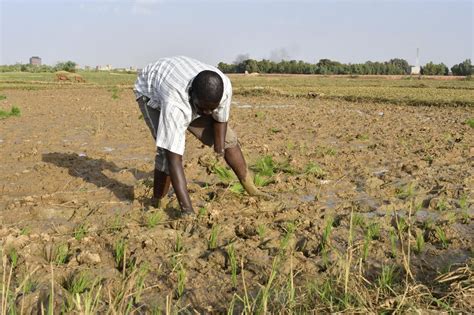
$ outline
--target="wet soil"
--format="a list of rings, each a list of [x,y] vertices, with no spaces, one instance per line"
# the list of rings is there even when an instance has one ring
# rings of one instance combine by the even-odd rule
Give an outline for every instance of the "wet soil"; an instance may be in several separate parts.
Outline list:
[[[65,263],[54,265],[55,280],[59,283],[71,273],[85,270],[103,279],[105,285],[117,287],[124,273],[114,257],[113,248],[119,239],[127,241],[127,258],[137,266],[147,264],[149,272],[145,281],[148,289],[142,293],[142,303],[165,306],[167,294],[175,298],[177,278],[175,266],[177,238],[181,240],[183,248],[179,253],[186,268],[186,286],[180,301],[198,311],[224,311],[234,294],[226,249],[231,243],[242,261],[249,290],[253,292],[265,283],[288,222],[297,225],[290,246],[294,253],[295,282],[301,284],[321,276],[325,270],[320,248],[322,232],[330,217],[334,221],[330,241],[332,251],[342,253],[346,250],[351,212],[363,222],[354,228],[355,242],[362,244],[366,225],[375,222],[381,226],[380,236],[373,240],[367,265],[378,271],[383,264],[402,264],[401,257],[392,255],[389,233],[394,227],[394,219],[413,217],[413,236],[417,230],[425,234],[426,244],[422,252],[413,256],[411,263],[415,277],[427,285],[441,272],[448,270],[451,265],[472,263],[473,238],[474,132],[464,121],[474,116],[474,108],[417,107],[311,99],[238,97],[232,109],[230,124],[237,133],[249,165],[266,155],[272,156],[274,161],[287,165],[292,171],[278,171],[271,184],[261,189],[275,196],[272,201],[260,200],[233,192],[215,176],[199,165],[199,157],[210,152],[188,133],[184,163],[192,200],[196,209],[203,209],[198,219],[192,222],[180,220],[174,196],[164,209],[154,210],[148,207],[155,149],[152,139],[135,102],[131,90],[121,90],[117,100],[105,89],[85,88],[35,91],[7,90],[2,92],[8,98],[0,102],[2,110],[14,105],[21,108],[22,116],[0,121],[0,241],[4,251],[14,248],[20,256],[14,274],[14,281],[20,282],[28,272],[38,268],[33,276],[39,288],[25,297],[33,309],[42,285],[50,283],[50,263],[59,244],[67,244],[68,256]],[[208,250],[212,227],[217,225],[219,229],[216,249]],[[160,222],[152,227],[148,222],[153,211],[160,212]],[[310,163],[319,165],[324,173],[304,172]],[[440,227],[446,232],[447,246],[435,232],[435,227]],[[74,234],[82,224],[88,232],[81,238]],[[338,255],[329,255],[329,260],[336,260]]]

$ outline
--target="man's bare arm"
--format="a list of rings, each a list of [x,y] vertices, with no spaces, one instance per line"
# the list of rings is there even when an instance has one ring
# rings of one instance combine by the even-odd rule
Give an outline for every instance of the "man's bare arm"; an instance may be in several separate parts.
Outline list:
[[[165,150],[167,159],[169,164],[169,169],[171,180],[172,185],[174,189],[179,203],[182,211],[187,212],[194,212],[187,188],[187,184],[182,163],[182,155],[181,155]]]
[[[214,151],[219,154],[223,156],[224,154],[224,144],[227,128],[227,122],[219,122],[215,120],[214,120],[213,124],[214,136]]]

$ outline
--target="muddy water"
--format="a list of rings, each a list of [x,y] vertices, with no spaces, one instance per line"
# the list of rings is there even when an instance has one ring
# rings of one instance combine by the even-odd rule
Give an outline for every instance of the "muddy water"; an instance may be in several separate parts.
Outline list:
[[[146,263],[151,268],[145,284],[156,288],[143,293],[143,302],[162,301],[167,294],[174,296],[177,280],[173,262],[176,239],[181,238],[187,279],[182,305],[191,305],[200,311],[223,311],[233,295],[226,249],[231,242],[243,263],[248,289],[254,292],[265,282],[288,223],[293,222],[297,226],[290,246],[294,253],[294,264],[298,270],[295,282],[300,283],[321,275],[321,254],[319,248],[322,232],[330,217],[334,221],[330,245],[335,252],[346,250],[350,213],[362,216],[364,224],[379,223],[381,234],[372,247],[370,264],[401,264],[401,258],[390,256],[390,234],[395,216],[407,218],[411,206],[414,227],[426,235],[426,248],[413,262],[415,275],[426,282],[450,264],[468,262],[472,259],[473,221],[473,131],[463,122],[474,115],[473,108],[407,107],[383,104],[348,103],[340,101],[240,98],[232,109],[230,125],[237,131],[246,157],[250,165],[263,155],[271,155],[276,162],[288,162],[294,173],[276,172],[273,182],[262,189],[276,197],[272,200],[265,201],[234,193],[215,176],[199,166],[198,158],[209,151],[188,135],[184,165],[192,200],[196,208],[206,209],[195,223],[178,221],[177,201],[172,197],[160,214],[159,223],[151,228],[148,223],[150,190],[146,183],[153,169],[154,151],[153,142],[129,91],[122,91],[118,100],[112,99],[110,93],[100,89],[62,91],[4,91],[9,102],[16,104],[22,109],[22,116],[0,121],[0,235],[3,248],[15,248],[21,257],[14,278],[19,281],[29,269],[40,268],[36,276],[38,283],[48,283],[50,252],[59,244],[67,244],[70,253],[65,264],[56,266],[55,275],[60,288],[62,277],[85,268],[104,278],[104,285],[114,289],[120,283],[121,273],[113,255],[114,244],[122,238],[127,242],[129,258],[138,265]],[[208,250],[208,241],[213,225],[219,225],[217,249]],[[322,177],[304,171],[310,162],[319,165],[325,173]],[[443,247],[435,232],[435,226],[444,228],[449,246]],[[73,233],[81,225],[87,226],[86,237],[76,239]],[[363,225],[355,228],[355,238],[361,241],[366,233]]]

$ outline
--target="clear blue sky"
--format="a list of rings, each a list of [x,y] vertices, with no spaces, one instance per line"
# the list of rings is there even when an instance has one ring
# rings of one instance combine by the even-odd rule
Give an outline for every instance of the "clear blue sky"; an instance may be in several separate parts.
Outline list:
[[[0,0],[0,64],[27,63],[30,56],[39,55],[45,64],[54,64],[59,61],[73,60],[80,64],[93,66],[111,64],[115,67],[137,66],[141,67],[163,56],[178,55],[187,55],[215,65],[220,61],[232,62],[240,55],[247,55],[255,59],[294,59],[312,62],[325,58],[346,62],[384,61],[396,57],[404,58],[414,65],[416,56],[416,48],[420,47],[420,61],[422,65],[429,61],[442,62],[450,66],[469,58],[473,59],[474,1],[449,0],[441,1],[424,0],[370,1],[366,0],[356,1],[305,1],[301,0],[271,1],[267,0],[239,1],[219,0],[195,1],[165,0],[97,0],[93,1],[77,0]]]

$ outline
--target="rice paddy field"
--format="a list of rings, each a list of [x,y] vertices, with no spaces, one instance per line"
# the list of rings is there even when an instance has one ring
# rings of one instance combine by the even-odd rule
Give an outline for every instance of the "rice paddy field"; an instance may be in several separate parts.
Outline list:
[[[188,134],[184,164],[190,195],[197,213],[197,219],[181,219],[175,196],[171,194],[161,208],[149,207],[155,149],[153,140],[137,106],[132,90],[135,74],[79,72],[86,83],[57,82],[54,73],[0,73],[0,192],[1,314],[171,314],[218,313],[237,314],[346,312],[351,313],[471,313],[474,305],[473,247],[474,231],[474,82],[466,78],[278,75],[230,75],[234,89],[230,125],[236,131],[257,186],[274,197],[267,201],[247,196],[231,171],[223,164],[211,167],[205,161],[211,151]]]

